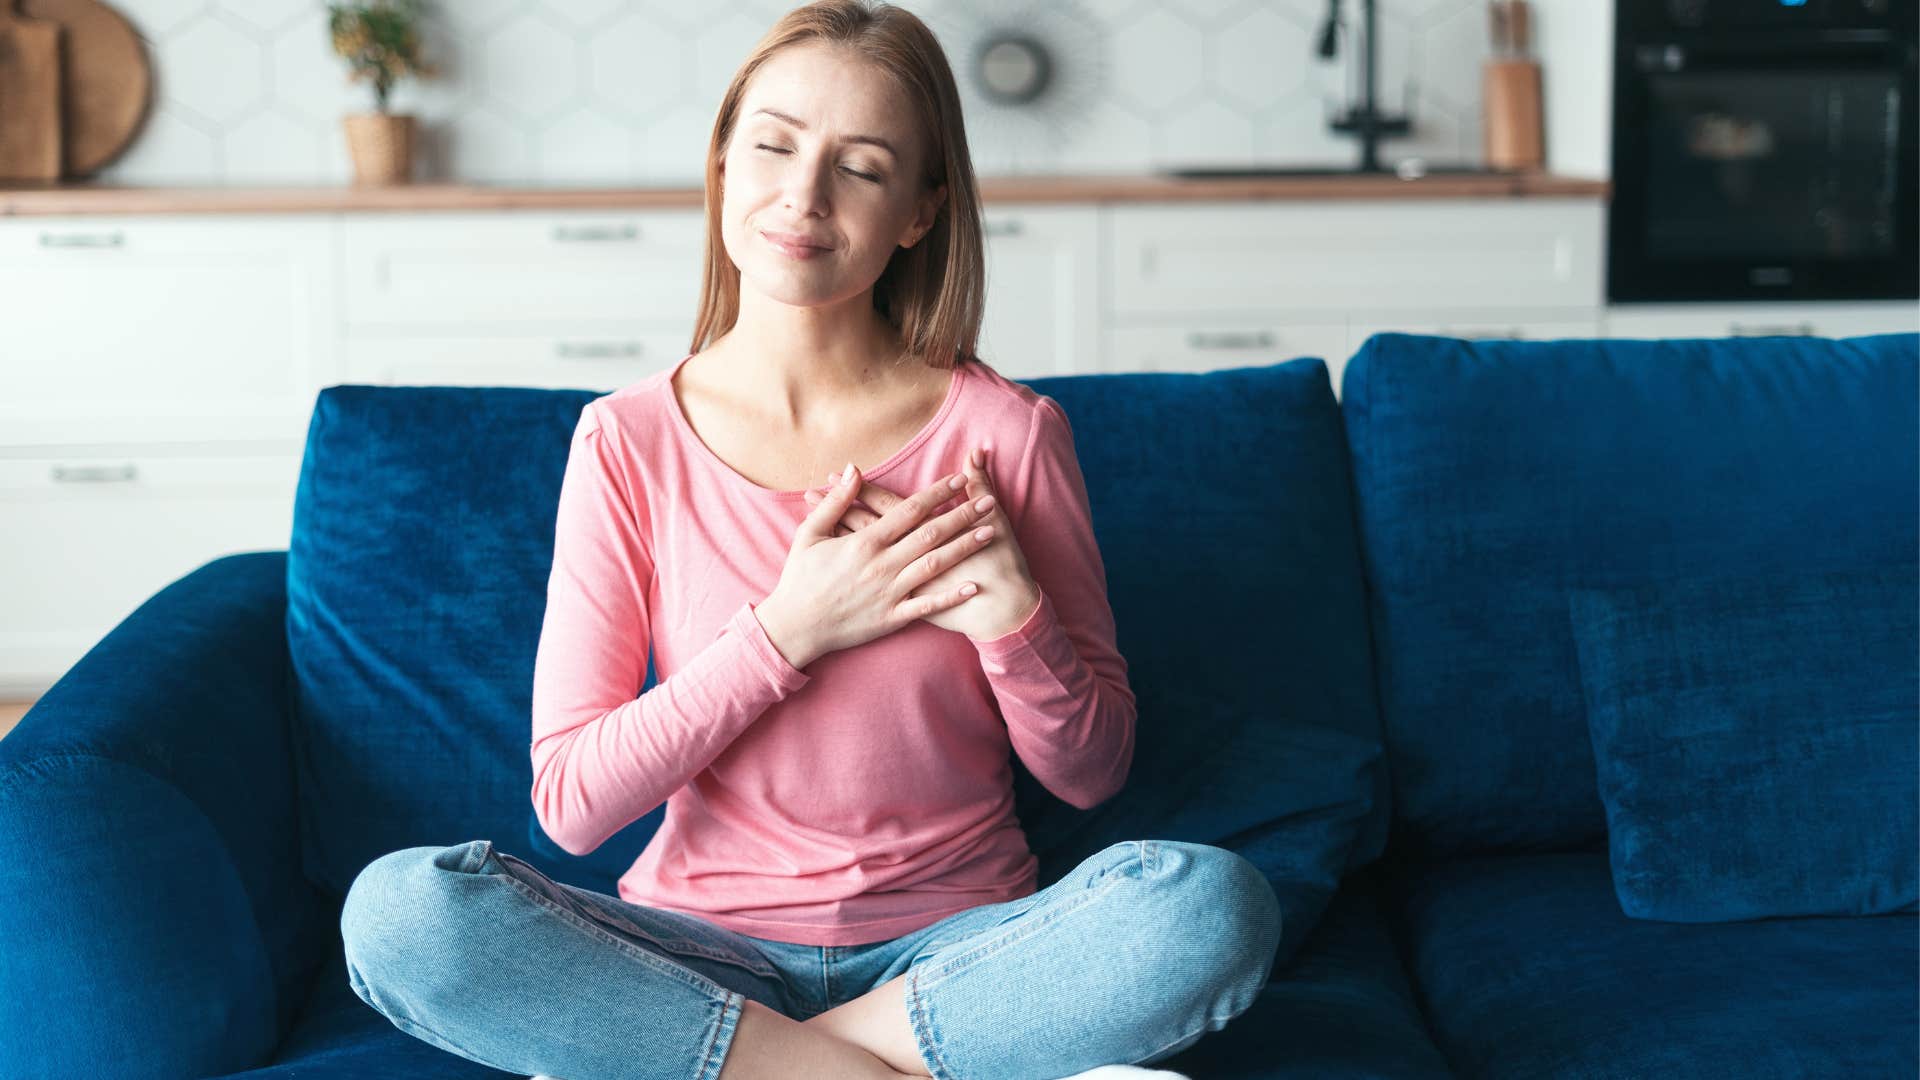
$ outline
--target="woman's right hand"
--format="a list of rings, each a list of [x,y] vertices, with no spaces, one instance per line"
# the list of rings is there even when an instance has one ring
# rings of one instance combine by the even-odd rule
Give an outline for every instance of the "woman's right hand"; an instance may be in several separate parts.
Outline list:
[[[928,521],[926,516],[936,507],[965,493],[965,474],[955,473],[904,499],[861,530],[844,536],[833,535],[861,487],[862,475],[849,464],[842,481],[799,523],[777,586],[755,610],[775,647],[798,669],[819,656],[881,637],[935,612],[960,605],[978,591],[970,581],[924,596],[912,596],[916,589],[992,541],[991,527],[971,528],[983,514],[969,500]]]

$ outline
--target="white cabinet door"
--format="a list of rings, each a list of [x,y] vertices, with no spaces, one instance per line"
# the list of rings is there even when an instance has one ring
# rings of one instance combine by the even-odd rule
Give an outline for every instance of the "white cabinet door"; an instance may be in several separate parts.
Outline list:
[[[1920,331],[1920,306],[1907,301],[1879,301],[1871,302],[1835,302],[1614,305],[1604,310],[1605,336],[1617,338],[1707,338],[1784,335],[1836,338],[1873,334]]]
[[[567,334],[502,332],[481,336],[421,335],[349,335],[343,342],[345,376],[350,382],[386,385],[441,385],[576,388],[610,392],[673,365],[688,353],[692,325],[682,330],[662,330],[649,325],[608,324]]]
[[[49,455],[0,457],[0,609],[0,694],[31,698],[49,686],[124,617],[166,585],[215,557],[241,551],[286,549],[290,543],[293,505],[301,461],[301,445],[296,441],[271,451],[239,455],[218,444],[167,448],[139,447]]]
[[[582,321],[660,322],[692,325],[704,271],[705,227],[703,210],[668,209],[637,211],[507,211],[419,214],[355,213],[342,216],[346,320],[354,329],[508,324],[569,332]]]
[[[1110,213],[1111,318],[1119,322],[1204,313],[1254,315],[1308,322],[1351,312],[1416,309],[1495,308],[1516,313],[1534,309],[1593,310],[1603,306],[1604,206],[1599,199],[1507,198],[1114,205]]]
[[[1093,207],[1009,205],[985,209],[987,279],[985,309],[978,354],[1004,376],[1018,379],[1089,372],[1097,368],[1099,248],[1099,211]]]
[[[32,217],[0,222],[0,445],[297,439],[303,434],[317,389],[333,380],[334,274],[333,228],[325,217],[313,215]]]

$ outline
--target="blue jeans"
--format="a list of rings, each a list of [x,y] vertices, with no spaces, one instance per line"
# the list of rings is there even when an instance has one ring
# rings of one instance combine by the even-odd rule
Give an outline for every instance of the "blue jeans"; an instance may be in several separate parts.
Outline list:
[[[1268,979],[1282,928],[1278,900],[1262,873],[1244,857],[1213,845],[1147,840],[1117,843],[1088,858],[1056,883],[1020,899],[973,907],[891,940],[855,946],[800,945],[739,934],[695,916],[650,908],[556,882],[483,839],[446,847],[413,847],[381,856],[362,870],[348,892],[341,919],[349,979],[355,992],[405,1033],[497,1070],[578,1079],[712,1080],[719,1075],[747,997],[796,1020],[809,1019],[903,974],[907,1010],[927,1072],[940,1080],[1051,1080],[1105,1064],[1150,1064],[1183,1050],[1249,1008]]]

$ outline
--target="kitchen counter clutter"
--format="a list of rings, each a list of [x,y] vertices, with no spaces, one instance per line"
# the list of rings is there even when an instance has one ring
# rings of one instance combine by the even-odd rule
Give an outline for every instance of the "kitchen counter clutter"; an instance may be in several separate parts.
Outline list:
[[[60,214],[307,212],[313,211],[444,210],[701,207],[704,195],[700,187],[623,188],[447,183],[425,183],[384,187],[324,186],[180,187],[66,183],[0,186],[0,217]],[[1411,180],[1391,174],[1346,174],[1330,171],[1324,175],[1238,176],[1201,179],[1147,175],[1002,177],[981,179],[982,202],[1061,203],[1159,201],[1376,199],[1380,198],[1607,197],[1609,182],[1534,173],[1431,172]]]

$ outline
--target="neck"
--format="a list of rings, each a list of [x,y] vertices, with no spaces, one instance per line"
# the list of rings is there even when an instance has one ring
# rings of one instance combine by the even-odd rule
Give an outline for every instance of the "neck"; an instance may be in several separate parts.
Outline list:
[[[835,304],[806,307],[782,304],[750,289],[742,288],[737,322],[722,338],[733,368],[746,385],[755,387],[769,410],[790,420],[796,429],[806,427],[809,418],[829,416],[851,404],[899,385],[900,376],[919,374],[903,357],[899,334],[872,306],[872,289]]]

